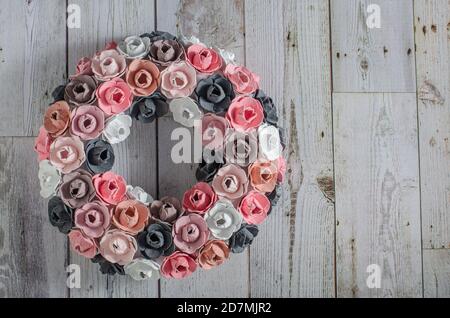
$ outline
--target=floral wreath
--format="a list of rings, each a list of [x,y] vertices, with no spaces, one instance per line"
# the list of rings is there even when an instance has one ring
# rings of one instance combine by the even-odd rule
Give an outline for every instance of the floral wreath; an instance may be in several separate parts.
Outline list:
[[[166,32],[155,31],[151,33],[128,37],[118,44],[112,42],[91,58],[85,56],[78,62],[75,73],[66,84],[56,88],[52,94],[54,101],[45,112],[43,125],[35,142],[35,148],[39,161],[39,175],[42,197],[49,198],[48,211],[50,223],[68,236],[71,248],[79,254],[99,264],[101,273],[127,275],[137,280],[153,277],[185,278],[199,268],[210,269],[223,263],[233,253],[242,253],[258,234],[257,225],[261,224],[278,201],[286,167],[282,154],[284,146],[276,109],[271,98],[259,89],[259,77],[243,66],[235,65],[233,53],[208,47],[194,38],[180,39]],[[133,118],[147,124],[166,114],[170,109],[176,122],[192,128],[197,120],[201,122],[203,158],[196,171],[198,183],[184,193],[182,200],[172,197],[164,197],[156,201],[141,188],[128,185],[123,177],[111,172],[115,159],[112,145],[123,141],[129,136]]]

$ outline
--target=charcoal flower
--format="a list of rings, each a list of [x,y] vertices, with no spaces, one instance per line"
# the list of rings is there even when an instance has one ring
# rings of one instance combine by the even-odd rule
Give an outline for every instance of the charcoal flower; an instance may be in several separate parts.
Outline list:
[[[60,197],[54,196],[49,200],[48,205],[48,214],[51,225],[58,228],[60,232],[64,234],[68,234],[72,228],[74,224],[73,223],[73,211],[70,207],[66,206]]]
[[[210,112],[220,114],[224,114],[227,110],[235,96],[235,94],[231,83],[227,79],[222,76],[218,74],[214,74],[200,81],[199,82],[195,90],[196,94],[197,94],[199,103],[201,107]]]
[[[94,139],[96,140],[89,141],[86,145],[86,158],[87,166],[92,173],[99,174],[111,170],[114,164],[115,158],[114,152],[112,146],[107,142],[101,139]]]
[[[102,255],[99,254],[90,260],[94,263],[95,263],[99,264],[100,268],[100,272],[103,274],[110,275],[112,276],[117,274],[120,275],[125,275],[124,266],[120,265],[116,263],[112,263],[106,260]]]
[[[229,241],[229,247],[233,253],[242,253],[247,247],[251,245],[254,239],[258,233],[258,229],[256,225],[244,224],[239,230],[232,235]]]
[[[254,98],[258,100],[261,104],[263,107],[264,114],[265,120],[268,123],[272,125],[277,126],[278,122],[278,116],[277,109],[273,102],[272,98],[266,95],[264,91],[260,89],[258,89],[254,94]]]
[[[214,177],[222,166],[223,166],[223,163],[215,162],[206,162],[204,159],[198,166],[196,172],[196,177],[197,181],[210,182],[214,179]]]
[[[156,259],[162,256],[167,256],[171,254],[175,251],[175,245],[174,245],[170,226],[162,223],[155,223],[150,225],[142,232],[138,235],[137,240],[140,252],[145,258],[150,259]]]
[[[144,123],[151,123],[157,118],[164,116],[168,112],[169,108],[166,97],[159,92],[156,92],[151,95],[147,97],[140,97],[135,99],[131,107],[130,116],[135,119]]]

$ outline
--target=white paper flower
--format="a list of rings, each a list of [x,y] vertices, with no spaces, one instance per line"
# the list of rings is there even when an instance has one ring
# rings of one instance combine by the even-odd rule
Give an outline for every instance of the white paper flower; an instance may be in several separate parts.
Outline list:
[[[259,154],[260,159],[275,160],[281,156],[282,150],[282,146],[281,146],[279,130],[275,126],[267,124],[262,124],[258,129]]]
[[[132,185],[127,185],[127,194],[129,197],[142,203],[145,205],[149,206],[154,200],[152,196],[146,192],[140,187],[136,186],[137,187],[130,186]]]
[[[160,275],[159,273],[160,269],[159,264],[151,260],[146,259],[142,258],[137,258],[132,261],[124,267],[125,274],[129,275],[129,276],[138,281],[142,280],[151,279],[149,278],[159,279]]]
[[[117,45],[117,50],[128,59],[141,59],[148,55],[150,48],[151,43],[150,38],[146,37],[134,36],[129,36]]]
[[[55,194],[58,186],[61,180],[60,175],[57,169],[53,166],[51,164],[49,160],[42,160],[39,164],[39,170],[38,175],[40,183],[40,187],[41,189],[40,194],[43,198],[47,198]]]
[[[173,119],[184,126],[189,127],[194,127],[195,122],[201,120],[203,114],[194,100],[188,97],[183,98],[176,98],[171,101],[169,106],[170,110],[173,114]]]
[[[104,138],[111,144],[119,143],[125,140],[130,134],[130,128],[132,124],[132,119],[129,115],[120,114],[113,117],[107,121],[103,134]]]
[[[235,62],[235,54],[233,52],[227,51],[223,49],[219,49],[219,52],[223,59],[226,63],[227,64],[234,64]]]
[[[239,229],[242,223],[243,218],[241,214],[236,210],[230,201],[222,199],[222,200],[217,201],[215,205],[207,212],[204,218],[213,236],[218,239],[225,240],[229,239],[232,235],[235,232]]]

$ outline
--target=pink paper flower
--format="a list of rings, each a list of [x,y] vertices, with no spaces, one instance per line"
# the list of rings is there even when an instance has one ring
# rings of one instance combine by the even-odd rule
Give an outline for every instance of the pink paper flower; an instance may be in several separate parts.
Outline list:
[[[98,238],[102,236],[109,227],[111,218],[110,212],[108,208],[100,201],[94,201],[84,205],[80,208],[75,211],[74,216],[74,220],[76,227],[80,229],[87,237],[92,238]]]
[[[161,74],[161,91],[167,98],[172,99],[177,98],[186,97],[190,96],[193,92],[196,86],[197,82],[196,77],[196,73],[195,69],[184,61],[174,63],[170,64]]]
[[[246,172],[241,168],[233,164],[229,164],[219,169],[217,173],[212,182],[212,187],[215,191],[218,196],[232,200],[240,199],[247,192],[248,186],[248,178]]]
[[[213,190],[208,183],[203,182],[199,182],[190,189],[185,192],[183,198],[183,207],[186,211],[195,213],[204,214],[208,211],[217,200],[217,196]]]
[[[197,214],[189,214],[179,218],[175,223],[172,230],[174,239],[174,243],[176,247],[180,250],[189,254],[193,254],[194,253],[205,244],[208,239],[209,235],[208,227],[203,217]]]
[[[241,201],[239,206],[239,210],[243,216],[244,220],[249,224],[253,224],[258,225],[262,223],[266,218],[271,206],[269,199],[263,194],[257,191],[250,191]]]
[[[125,73],[126,69],[126,60],[124,56],[119,54],[115,49],[107,49],[98,53],[92,58],[91,65],[94,75],[98,80],[103,81],[108,81],[117,77],[121,77]]]
[[[91,59],[87,57],[82,57],[78,62],[76,67],[76,71],[74,76],[83,75],[93,75],[91,64]]]
[[[65,174],[69,173],[80,167],[84,163],[85,159],[85,155],[83,142],[76,136],[71,137],[59,137],[51,144],[50,149],[50,161],[54,167],[55,167],[61,172]]]
[[[148,223],[150,213],[148,208],[140,202],[133,200],[127,200],[119,203],[116,207],[113,214],[113,224],[118,228],[132,235],[136,235],[143,230]]]
[[[214,240],[207,242],[200,252],[198,258],[198,262],[201,268],[208,270],[220,265],[224,263],[228,258],[230,253],[229,248],[224,241],[220,240]]]
[[[80,137],[81,139],[86,140],[94,139],[100,136],[104,128],[105,124],[105,117],[104,113],[101,109],[96,106],[87,105],[83,105],[73,109],[72,114],[71,132],[72,134]]]
[[[278,177],[278,173],[277,164],[271,161],[259,160],[249,166],[248,171],[249,176],[251,185],[257,190],[264,193],[271,193],[275,189],[277,182]]]
[[[220,55],[214,49],[208,48],[202,44],[192,44],[187,50],[187,58],[191,65],[195,68],[200,72],[209,74],[218,70],[222,67],[222,60]]]
[[[126,265],[132,261],[137,250],[137,243],[135,238],[126,233],[116,229],[115,230],[111,230],[105,233],[100,242],[99,247],[100,254],[108,261],[112,263],[116,263],[120,265]]]
[[[222,149],[224,141],[224,137],[228,127],[228,122],[224,117],[215,115],[215,114],[208,113],[203,116],[202,121],[202,143],[203,147],[210,149]]]
[[[49,158],[50,148],[51,143],[53,142],[53,138],[49,135],[46,129],[42,126],[41,126],[39,130],[39,133],[35,140],[34,149],[35,151],[38,155],[38,161],[41,161]]]
[[[237,96],[232,102],[227,112],[226,117],[232,127],[239,131],[243,132],[247,132],[260,126],[264,120],[264,116],[263,109],[259,101],[251,97],[245,96]]]
[[[66,101],[57,101],[48,108],[45,113],[44,118],[44,127],[51,136],[55,138],[64,134],[68,128],[70,123],[70,108]]]
[[[99,107],[108,115],[118,114],[124,111],[130,107],[132,102],[133,96],[131,92],[130,88],[121,78],[116,78],[104,83],[99,86],[96,92]]]
[[[109,204],[116,205],[125,199],[126,189],[126,183],[124,178],[112,172],[106,172],[106,173],[94,175],[93,178],[93,183],[97,193],[98,197],[103,201]]]
[[[136,59],[130,63],[126,76],[126,81],[131,89],[132,93],[136,96],[148,96],[155,92],[158,87],[158,83],[160,74],[158,67],[153,63],[147,60]]]
[[[163,277],[170,278],[180,279],[185,278],[189,276],[196,270],[197,266],[196,262],[192,257],[185,253],[180,252],[176,252],[171,255],[165,258],[161,266],[161,273]]]
[[[234,89],[239,93],[244,94],[250,94],[254,92],[258,89],[259,85],[260,78],[245,67],[243,66],[237,66],[232,64],[228,64],[225,69],[224,74],[230,81],[233,85]]]
[[[77,229],[73,229],[68,235],[70,245],[73,250],[80,255],[90,259],[95,257],[97,253],[97,248],[94,240],[83,235],[81,231]]]

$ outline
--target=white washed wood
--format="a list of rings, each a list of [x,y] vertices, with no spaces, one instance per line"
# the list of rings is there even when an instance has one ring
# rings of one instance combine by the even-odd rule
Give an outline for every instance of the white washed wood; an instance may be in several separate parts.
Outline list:
[[[0,137],[0,144],[0,283],[0,297],[67,297],[65,264],[66,260],[66,237],[49,224],[47,209],[47,201],[39,196],[39,181],[37,177],[38,163],[35,156],[30,154],[33,148],[34,138],[30,137]]]
[[[419,127],[421,178],[422,206],[422,220],[423,242],[424,248],[450,248],[450,36],[450,1],[446,0],[432,1],[415,1],[415,18],[417,53],[417,76]]]
[[[279,108],[281,124],[285,128],[287,144],[286,154],[289,168],[283,196],[280,205],[260,228],[260,234],[252,246],[250,255],[251,295],[255,297],[334,297],[334,204],[325,197],[317,180],[323,176],[333,185],[331,95],[331,69],[323,67],[330,64],[329,7],[328,1],[305,0],[299,1],[255,1],[246,1],[246,39],[247,67],[262,76],[262,88],[272,97]]]
[[[2,99],[0,110],[2,117],[0,124],[0,136],[36,136],[42,121],[36,119],[42,117],[47,106],[52,100],[51,93],[54,88],[63,83],[66,75],[65,37],[65,17],[66,13],[65,2],[57,0],[39,1],[18,1],[0,0],[0,83],[0,95]]]
[[[423,254],[424,261],[423,265],[424,277],[424,297],[429,298],[450,298],[450,249],[424,249]]]
[[[416,92],[414,57],[413,16],[413,7],[412,0],[403,0],[399,1],[383,0],[374,1],[368,0],[331,0],[331,5],[333,82],[334,92]],[[369,4],[379,5],[381,9],[381,29],[367,28],[366,20],[370,14],[366,11]]]
[[[336,191],[336,210],[337,224],[336,233],[337,255],[337,297],[422,297],[422,277],[421,254],[419,180],[416,101],[415,94],[333,94]],[[381,289],[369,289],[365,283],[369,274],[365,271],[370,264],[378,264],[382,269]]]
[[[207,2],[197,0],[193,1],[157,1],[157,29],[197,37],[206,44],[216,46],[233,51],[241,62],[244,62],[243,13],[243,1],[224,1],[216,0]],[[230,260],[218,268],[206,271],[199,268],[191,277],[178,281],[165,279],[161,280],[161,297],[247,297],[249,292],[248,285],[248,254],[231,255]],[[159,192],[160,196],[171,194],[176,195],[181,199],[184,192],[195,183],[195,165],[187,164],[173,164],[170,158],[170,151],[175,142],[170,141],[171,131],[180,125],[173,122],[172,117],[166,117],[159,120],[158,126],[159,162]]]
[[[69,29],[68,40],[68,60],[70,73],[73,74],[76,63],[82,56],[91,56],[97,51],[103,49],[106,43],[113,40],[117,42],[129,35],[137,35],[154,30],[155,13],[154,8],[154,1],[137,0],[127,1],[113,0],[85,1],[70,1],[81,6],[81,29]],[[145,125],[138,123],[134,123],[132,134],[126,141],[114,147],[116,156],[116,164],[113,170],[122,174],[130,184],[141,186],[152,194],[156,194],[156,139],[156,124]],[[98,266],[71,252],[69,262],[78,263],[82,266],[81,276],[82,280],[81,289],[71,289],[71,297],[158,297],[157,281],[149,281],[137,283],[129,277],[108,277],[100,273]]]

